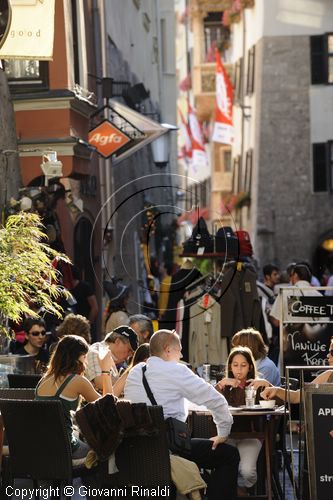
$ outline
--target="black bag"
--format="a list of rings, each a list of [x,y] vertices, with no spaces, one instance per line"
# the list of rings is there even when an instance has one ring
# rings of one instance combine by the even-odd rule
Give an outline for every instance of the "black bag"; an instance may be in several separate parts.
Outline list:
[[[205,221],[201,216],[193,230],[191,237],[183,243],[183,249],[184,253],[197,253],[199,247],[204,248],[204,253],[212,253],[214,250],[214,241],[213,237],[209,232]]]
[[[172,417],[170,417],[165,420],[169,448],[174,454],[178,454],[184,457],[190,456],[191,450],[191,441],[190,432],[188,428],[186,423]],[[145,365],[142,369],[142,376],[143,384],[149,399],[153,405],[157,405],[157,403],[150,388],[146,378],[145,373],[147,367]]]
[[[226,257],[231,258],[238,258],[239,254],[239,244],[237,236],[234,233],[231,227],[223,226],[217,230],[215,237],[216,253],[226,253]]]
[[[168,417],[165,421],[167,428],[167,433],[169,448],[174,454],[178,454],[182,456],[189,456],[191,452],[191,439],[188,427],[186,423],[172,417]]]

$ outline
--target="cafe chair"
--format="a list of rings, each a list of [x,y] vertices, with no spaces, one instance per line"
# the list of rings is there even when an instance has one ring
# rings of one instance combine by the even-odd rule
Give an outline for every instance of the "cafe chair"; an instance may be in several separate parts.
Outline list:
[[[2,494],[7,485],[13,485],[14,478],[32,479],[35,488],[40,480],[50,481],[53,486],[71,485],[73,477],[82,477],[89,472],[82,463],[73,465],[71,447],[65,424],[63,408],[60,401],[37,401],[0,399],[0,409],[9,449],[9,456],[3,456],[2,485]],[[28,424],[34,428],[33,432],[27,426]]]
[[[35,388],[41,378],[41,375],[33,374],[7,374],[8,382],[10,388]]]
[[[138,485],[148,488],[171,486],[171,479],[170,458],[167,440],[165,424],[163,414],[163,410],[161,406],[149,406],[148,410],[154,424],[158,430],[157,434],[153,436],[143,436],[125,437],[116,450],[116,464],[119,471],[113,475],[108,474],[108,462],[101,463],[99,475],[94,478],[99,482],[96,484],[108,487],[122,487],[127,486],[127,492],[131,485]]]
[[[299,387],[299,381],[297,378],[293,378],[289,377],[289,389],[292,390],[297,390]],[[286,388],[286,386],[287,382],[286,377],[282,376],[281,377],[281,386],[282,388]]]
[[[191,438],[202,438],[209,439],[217,434],[216,426],[211,415],[207,415],[193,411],[188,420],[188,425],[191,430]]]
[[[34,389],[26,388],[0,388],[0,399],[11,399],[34,400],[35,396],[35,391]]]

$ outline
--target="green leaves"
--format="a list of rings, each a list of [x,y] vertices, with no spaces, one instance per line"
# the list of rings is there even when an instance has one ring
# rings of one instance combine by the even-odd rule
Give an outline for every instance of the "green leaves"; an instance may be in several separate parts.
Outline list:
[[[56,301],[62,295],[68,295],[59,284],[59,273],[52,264],[53,259],[59,259],[66,262],[70,262],[67,256],[51,249],[47,244],[47,238],[43,232],[41,220],[37,214],[33,213],[20,212],[19,214],[8,217],[5,227],[0,228],[0,333],[7,333],[4,323],[5,318],[15,321],[21,320],[24,315],[37,316],[32,307],[37,304],[56,316],[61,317],[62,309]]]

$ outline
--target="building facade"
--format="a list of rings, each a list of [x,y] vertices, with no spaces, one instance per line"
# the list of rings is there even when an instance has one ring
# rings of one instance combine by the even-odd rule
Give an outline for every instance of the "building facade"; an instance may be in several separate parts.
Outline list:
[[[313,264],[315,272],[321,275],[330,257],[330,242],[332,234],[332,224],[331,148],[333,117],[332,110],[332,49],[333,5],[329,0],[288,2],[273,0],[255,0],[239,13],[237,21],[232,24],[232,60],[235,72],[235,89],[236,103],[234,109],[236,140],[232,151],[237,189],[248,193],[252,204],[236,212],[236,221],[250,231],[255,247],[255,255],[261,265],[274,261],[283,267],[291,261],[305,259]]]

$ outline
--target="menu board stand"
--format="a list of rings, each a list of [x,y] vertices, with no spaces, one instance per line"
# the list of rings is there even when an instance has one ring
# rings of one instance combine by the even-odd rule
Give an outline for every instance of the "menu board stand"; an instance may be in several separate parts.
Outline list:
[[[305,427],[308,459],[310,498],[312,500],[328,500],[332,498],[333,484],[333,467],[332,463],[333,449],[333,383],[329,383],[320,385],[314,384],[306,384],[304,388],[304,405]]]

